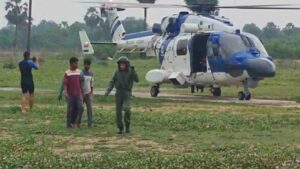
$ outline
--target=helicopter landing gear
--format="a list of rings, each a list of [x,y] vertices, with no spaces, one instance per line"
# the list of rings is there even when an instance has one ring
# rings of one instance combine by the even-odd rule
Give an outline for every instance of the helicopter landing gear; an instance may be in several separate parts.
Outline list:
[[[210,90],[214,97],[215,96],[216,97],[220,97],[221,95],[221,88],[217,87],[212,87]]]
[[[160,91],[159,90],[159,85],[158,84],[153,86],[152,86],[150,90],[150,93],[152,97],[157,97]]]
[[[203,86],[195,85],[191,85],[191,93],[193,94],[200,91],[202,94],[204,91],[204,87]],[[196,91],[195,92],[195,90],[196,90]]]
[[[238,94],[238,99],[240,100],[244,100],[248,101],[251,100],[251,96],[252,97],[247,84],[247,81],[245,81],[243,82],[244,90],[245,91],[240,91]]]

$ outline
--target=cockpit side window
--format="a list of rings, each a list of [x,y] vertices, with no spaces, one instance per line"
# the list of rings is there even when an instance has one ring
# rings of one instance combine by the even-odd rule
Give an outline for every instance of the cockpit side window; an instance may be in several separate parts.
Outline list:
[[[242,39],[245,45],[250,48],[255,47],[255,46],[252,40],[245,36],[241,36]]]
[[[252,47],[256,48],[258,51],[264,55],[268,56],[268,54],[265,48],[260,39],[259,39],[255,36],[249,33],[245,33],[244,31],[243,36],[247,37],[247,39],[248,39],[253,43]]]
[[[188,40],[179,40],[177,44],[177,56],[182,56],[187,54],[187,50]]]

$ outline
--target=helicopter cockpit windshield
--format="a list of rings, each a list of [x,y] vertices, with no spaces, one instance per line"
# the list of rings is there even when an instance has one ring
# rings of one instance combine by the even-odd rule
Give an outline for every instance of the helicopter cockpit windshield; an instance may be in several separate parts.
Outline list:
[[[229,34],[225,33],[220,36],[220,52],[222,52],[222,56],[225,58],[231,57],[232,56],[238,53],[245,52],[249,52],[253,54],[258,54],[261,56],[268,56],[268,54],[266,50],[259,39],[253,35],[248,33],[244,33],[240,35],[238,34]]]
[[[225,33],[227,34],[222,34],[220,37],[220,49],[222,53],[223,57],[227,58],[232,56],[237,53],[244,52],[250,51],[248,50],[250,49],[248,46],[239,35],[233,34],[229,34]]]

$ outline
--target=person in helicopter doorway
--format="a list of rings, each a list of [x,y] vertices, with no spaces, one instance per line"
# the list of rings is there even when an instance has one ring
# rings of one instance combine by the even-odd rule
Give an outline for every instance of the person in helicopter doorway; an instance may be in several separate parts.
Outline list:
[[[125,113],[124,115],[125,129],[126,133],[130,133],[131,113],[131,94],[134,82],[139,82],[139,79],[134,67],[130,66],[130,62],[128,58],[124,56],[122,56],[117,60],[118,69],[114,74],[105,93],[105,97],[106,95],[107,97],[114,87],[116,88],[116,92],[115,96],[116,98],[116,123],[119,130],[118,134],[123,134],[124,130],[124,128],[122,111],[123,109]]]

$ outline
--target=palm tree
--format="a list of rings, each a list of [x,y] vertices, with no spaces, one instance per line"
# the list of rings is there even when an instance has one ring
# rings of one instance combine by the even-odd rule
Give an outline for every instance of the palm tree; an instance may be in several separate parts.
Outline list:
[[[144,8],[144,30],[147,30],[147,8]],[[155,0],[136,0],[140,3],[149,3],[153,4],[157,1]]]
[[[21,4],[22,0],[10,0],[6,2],[5,11],[6,9],[7,13],[5,16],[8,21],[9,24],[14,25],[15,25],[15,31],[14,50],[14,56],[16,56],[18,44],[18,32],[20,28],[26,25],[27,25],[28,15],[27,17],[28,5],[29,4],[25,3]]]
[[[216,11],[215,5],[216,7],[218,4],[218,0],[185,0],[186,4],[189,5],[200,5],[195,7],[190,7],[191,10],[197,13],[204,14],[210,14],[215,11]]]

